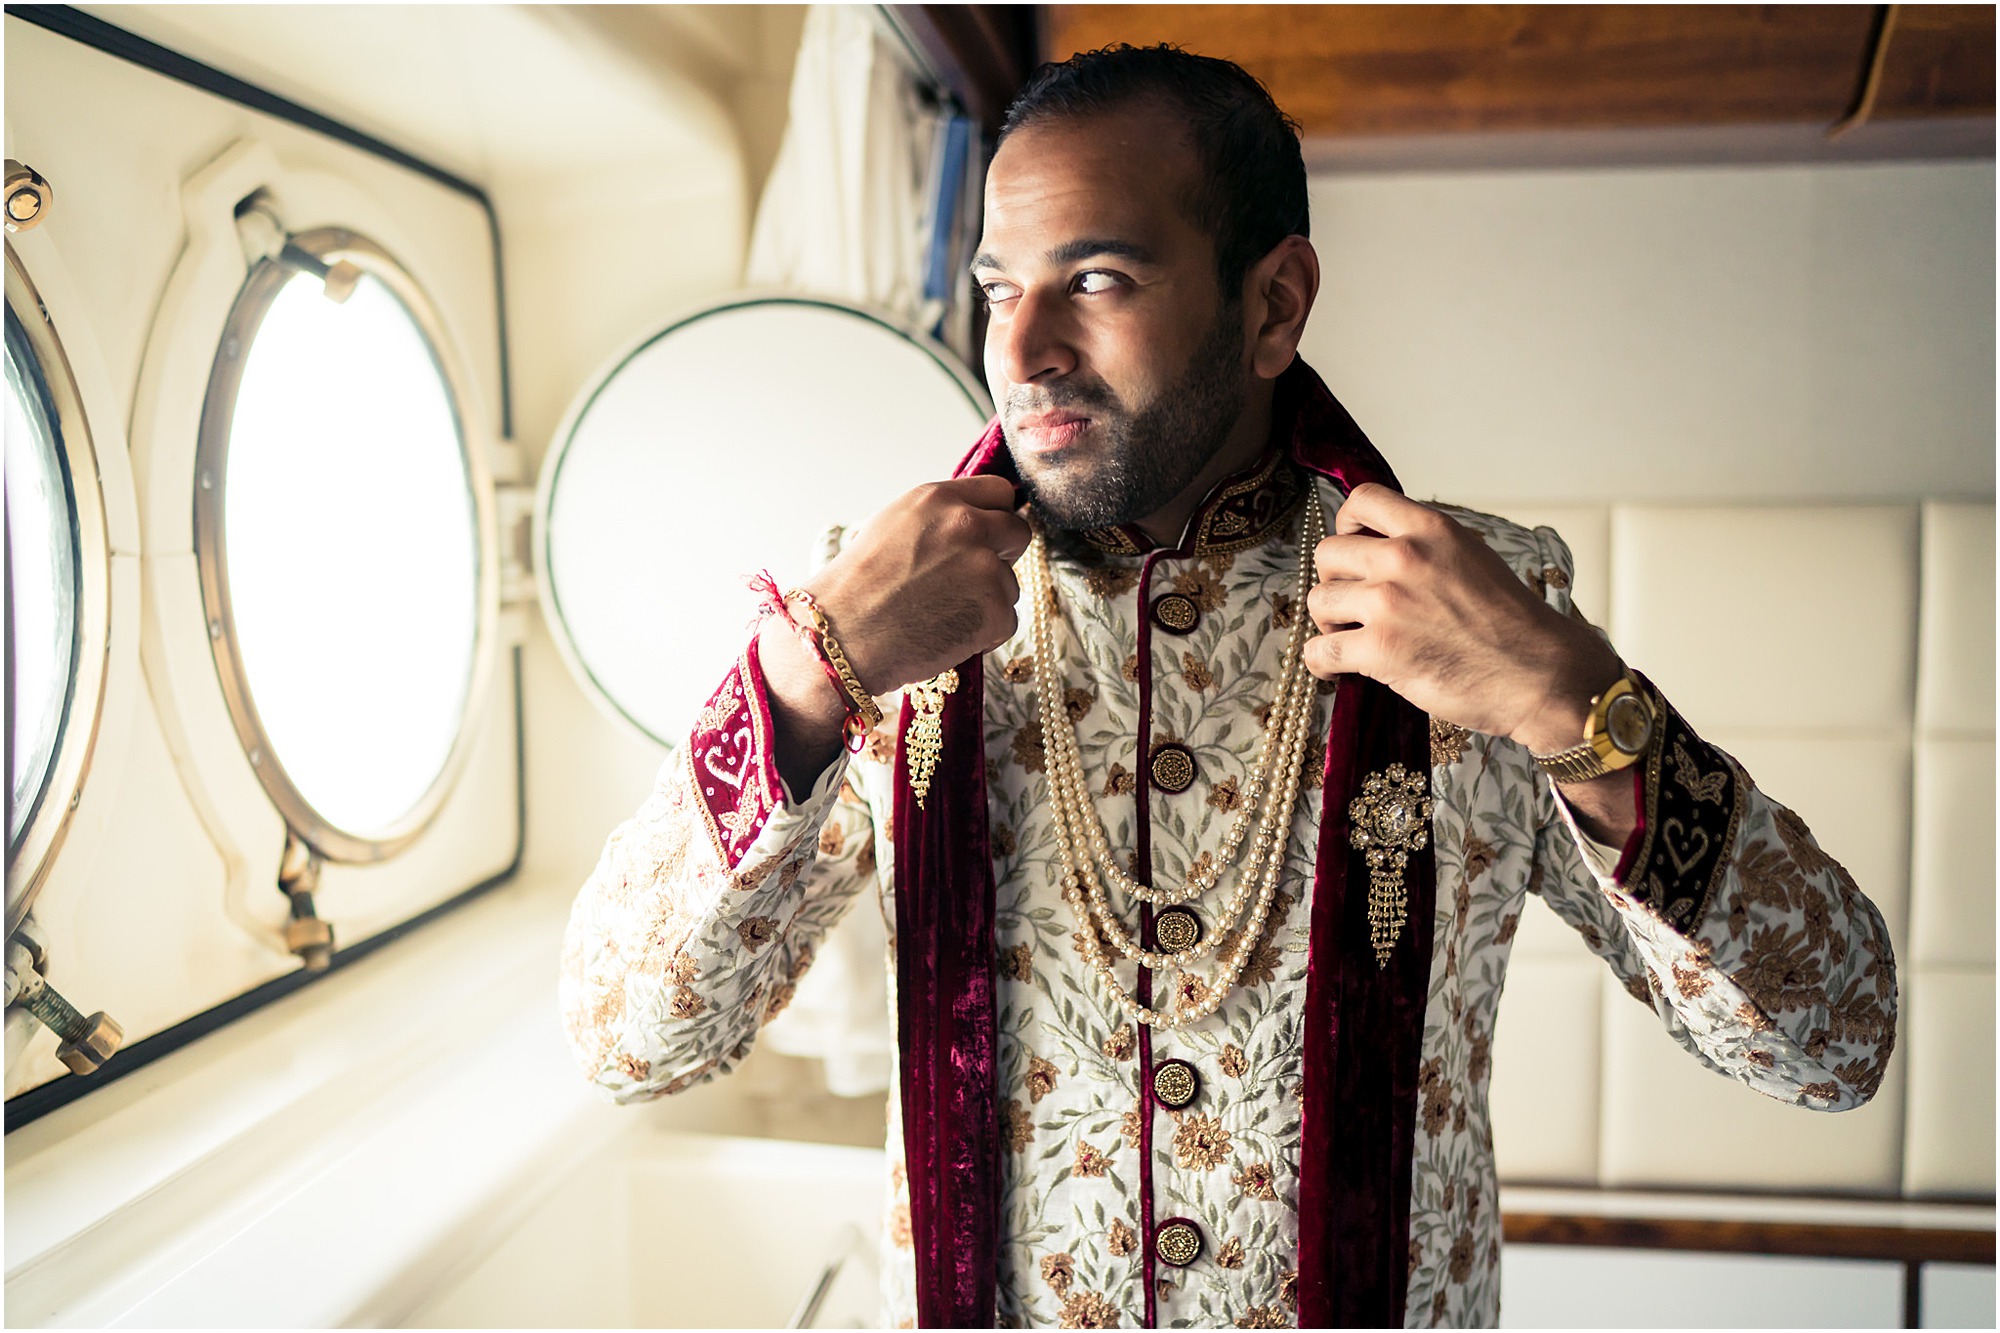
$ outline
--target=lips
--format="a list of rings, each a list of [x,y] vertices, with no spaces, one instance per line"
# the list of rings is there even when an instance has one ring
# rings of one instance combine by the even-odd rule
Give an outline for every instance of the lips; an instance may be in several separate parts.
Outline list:
[[[1050,411],[1017,418],[1014,424],[1014,435],[1034,452],[1054,452],[1074,445],[1090,427],[1091,419],[1085,415],[1064,411]]]

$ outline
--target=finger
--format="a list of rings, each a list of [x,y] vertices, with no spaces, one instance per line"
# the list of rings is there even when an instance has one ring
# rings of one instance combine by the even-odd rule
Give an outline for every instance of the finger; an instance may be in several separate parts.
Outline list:
[[[1383,536],[1370,533],[1324,537],[1315,549],[1315,568],[1318,581],[1379,579],[1383,576],[1387,542]]]
[[[1318,583],[1307,594],[1307,611],[1315,626],[1323,633],[1366,624],[1373,608],[1368,606],[1367,585],[1354,581]]]
[[[1304,664],[1315,677],[1326,681],[1343,674],[1367,674],[1365,631],[1360,629],[1344,629],[1318,635],[1308,639],[1303,649]]]
[[[984,544],[1010,566],[1027,550],[1032,534],[1029,524],[1017,514],[1009,510],[1001,511],[981,509],[974,512]]]
[[[1364,483],[1351,490],[1335,516],[1334,531],[1338,536],[1370,532],[1384,536],[1402,536],[1425,527],[1437,516],[1435,511],[1380,483]]]
[[[1004,477],[988,475],[949,479],[935,483],[939,491],[946,496],[976,508],[987,510],[1012,511],[1015,507],[1015,483]]]

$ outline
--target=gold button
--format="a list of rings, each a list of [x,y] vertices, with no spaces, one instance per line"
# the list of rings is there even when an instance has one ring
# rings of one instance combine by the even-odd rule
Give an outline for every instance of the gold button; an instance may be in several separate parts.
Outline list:
[[[1194,947],[1202,939],[1203,929],[1199,917],[1192,911],[1183,907],[1171,907],[1162,911],[1154,918],[1153,931],[1156,950],[1169,954],[1178,954]]]
[[[1200,1257],[1203,1247],[1203,1237],[1195,1223],[1185,1218],[1173,1218],[1164,1223],[1156,1234],[1155,1245],[1156,1255],[1161,1262],[1176,1267],[1185,1267]]]
[[[1167,593],[1156,599],[1152,606],[1152,615],[1155,622],[1161,629],[1176,635],[1185,635],[1195,628],[1200,618],[1199,606],[1190,598],[1180,593]]]
[[[1191,751],[1178,743],[1166,743],[1153,748],[1149,763],[1150,776],[1155,787],[1170,794],[1178,794],[1186,791],[1193,785],[1196,774],[1196,763]]]
[[[1166,1060],[1156,1067],[1153,1077],[1153,1089],[1156,1100],[1169,1109],[1177,1110],[1187,1107],[1199,1093],[1199,1078],[1193,1066],[1184,1060]]]

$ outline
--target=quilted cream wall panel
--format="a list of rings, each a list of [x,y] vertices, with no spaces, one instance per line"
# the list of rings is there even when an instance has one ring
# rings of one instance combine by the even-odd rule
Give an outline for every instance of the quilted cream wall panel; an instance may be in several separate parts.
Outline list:
[[[1901,955],[1904,1009],[1902,1056],[1909,1070],[1904,1187],[1909,1193],[1930,1196],[1991,1196],[1995,1188],[1994,787],[1994,509],[1988,504],[1930,503],[1923,507],[1921,608],[1916,720],[1911,923]]]
[[[1928,732],[1992,733],[1995,725],[1995,544],[1993,504],[1931,502],[1923,506],[1923,616],[1920,629],[1923,669],[1919,690],[1919,725]]]
[[[1872,1105],[1843,1115],[1818,1115],[1767,1100],[1697,1065],[1585,954],[1569,930],[1533,900],[1523,914],[1496,1044],[1493,1121],[1503,1179],[1613,1186],[1990,1196],[1993,1190],[1994,694],[1994,548],[1991,504],[1759,507],[1524,505],[1471,505],[1560,530],[1576,555],[1578,603],[1706,734],[1741,760],[1764,789],[1795,808],[1882,909],[1897,947],[1905,1005],[1898,1056]],[[1596,991],[1596,1023],[1577,1012],[1584,987]]]
[[[1905,1188],[1912,1195],[1992,1197],[1995,1187],[1994,1123],[1995,982],[1992,968],[1917,967],[1907,970],[1904,987],[1901,1060],[1906,1064],[1909,1084]]]
[[[1917,514],[1913,506],[1618,508],[1612,520],[1612,636],[1628,660],[1647,673],[1699,730],[1904,734],[1911,723],[1916,654]]]

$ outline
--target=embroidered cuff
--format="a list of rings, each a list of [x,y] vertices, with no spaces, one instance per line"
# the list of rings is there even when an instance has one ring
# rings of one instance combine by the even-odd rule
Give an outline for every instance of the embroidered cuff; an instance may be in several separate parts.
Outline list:
[[[1675,930],[1691,935],[1727,870],[1743,808],[1744,785],[1732,762],[1696,734],[1650,682],[1639,677],[1658,705],[1659,724],[1642,766],[1640,822],[1616,868],[1615,880]]]
[[[778,773],[772,741],[772,721],[755,636],[698,716],[688,741],[689,762],[707,830],[721,862],[734,872],[775,812],[803,813],[825,801],[844,770],[844,752],[821,774],[804,801],[794,801]]]

